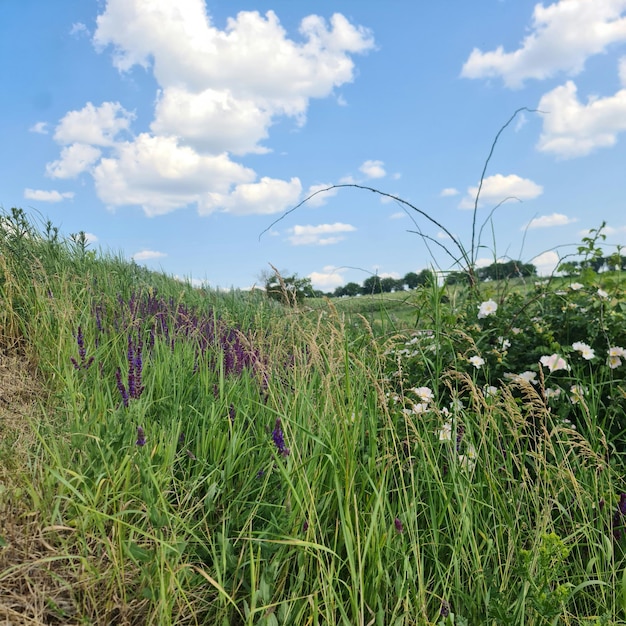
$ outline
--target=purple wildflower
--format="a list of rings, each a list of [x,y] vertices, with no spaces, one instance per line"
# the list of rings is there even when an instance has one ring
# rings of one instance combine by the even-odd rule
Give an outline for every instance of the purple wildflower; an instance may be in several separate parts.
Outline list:
[[[79,324],[78,330],[76,335],[76,339],[78,348],[78,352],[80,361],[77,361],[73,356],[70,359],[73,365],[76,370],[83,369],[87,369],[90,367],[94,360],[93,356],[88,359],[86,357],[86,350],[84,342],[84,337],[82,332],[82,328]]]
[[[122,381],[121,371],[119,366],[116,371],[116,384],[122,398],[124,406],[127,408],[129,403],[129,398],[128,393]]]
[[[404,530],[402,521],[397,517],[396,517],[394,521],[394,525],[397,532],[401,534],[403,531]]]
[[[143,429],[140,425],[138,428],[137,426],[137,436],[136,445],[141,447],[145,445],[146,443],[145,434]]]
[[[441,603],[440,614],[441,617],[448,617],[450,613],[450,606],[448,602],[444,599]]]
[[[282,430],[280,418],[277,418],[275,424],[274,430],[272,432],[272,437],[275,445],[279,454],[285,457],[290,455],[290,450],[286,447],[284,439],[284,435]]]

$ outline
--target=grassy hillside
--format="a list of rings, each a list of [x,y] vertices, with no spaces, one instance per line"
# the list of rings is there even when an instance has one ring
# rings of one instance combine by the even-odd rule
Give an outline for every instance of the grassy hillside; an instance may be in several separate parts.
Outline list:
[[[449,292],[436,286],[392,296],[310,302],[299,308],[285,308],[256,293],[221,293],[199,290],[115,257],[92,254],[79,236],[63,241],[51,225],[38,229],[15,211],[0,222],[0,460],[0,616],[12,624],[344,624],[626,624],[626,486],[624,467],[626,416],[626,312],[620,275],[592,274],[548,284],[516,286],[492,283],[478,289]]]

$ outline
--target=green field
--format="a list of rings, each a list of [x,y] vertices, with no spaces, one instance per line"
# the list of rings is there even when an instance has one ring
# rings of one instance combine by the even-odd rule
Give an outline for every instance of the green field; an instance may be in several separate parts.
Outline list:
[[[259,293],[200,290],[119,258],[89,252],[80,236],[63,240],[50,224],[38,229],[16,210],[0,220],[0,618],[10,624],[142,624],[279,625],[626,624],[626,307],[623,274],[586,271],[578,277],[479,284],[475,289],[429,285],[413,291],[354,298],[308,299],[296,307],[285,307]]]

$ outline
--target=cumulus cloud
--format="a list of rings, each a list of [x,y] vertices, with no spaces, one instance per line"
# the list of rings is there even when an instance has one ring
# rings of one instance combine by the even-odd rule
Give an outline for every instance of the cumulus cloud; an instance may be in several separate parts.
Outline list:
[[[97,243],[99,239],[98,238],[95,234],[87,232],[84,233],[85,237],[85,241],[86,240],[88,244],[92,244]]]
[[[358,169],[369,178],[383,178],[386,174],[383,161],[377,160],[366,160]]]
[[[535,198],[543,193],[543,187],[529,179],[522,178],[514,174],[508,175],[498,174],[484,178],[479,201],[479,206],[486,204],[496,204],[510,198],[515,198],[521,200],[526,200]],[[478,187],[468,187],[467,194],[459,204],[459,208],[466,209],[470,209],[474,207],[475,198],[478,191]]]
[[[538,275],[543,276],[552,274],[559,264],[560,260],[558,254],[553,251],[550,251],[539,254],[529,261],[536,266]]]
[[[313,287],[317,289],[328,290],[338,287],[344,283],[344,279],[341,272],[345,270],[331,266],[325,266],[321,272],[313,272],[307,276],[311,281]]]
[[[121,72],[129,72],[137,65],[152,73],[158,85],[150,129],[133,137],[131,127],[136,115],[117,102],[87,103],[82,109],[68,112],[55,128],[54,138],[63,148],[59,159],[47,165],[48,176],[66,179],[86,172],[93,176],[99,197],[110,206],[139,205],[147,215],[157,215],[194,204],[201,215],[220,210],[240,215],[280,213],[299,199],[302,189],[299,179],[281,180],[261,176],[235,159],[249,153],[261,154],[270,150],[265,144],[273,124],[280,118],[290,118],[297,126],[305,123],[310,99],[334,96],[336,88],[354,79],[354,56],[374,48],[371,32],[352,23],[339,13],[327,20],[312,14],[300,21],[298,40],[289,38],[275,12],[242,11],[228,20],[223,30],[213,24],[204,0],[151,0],[106,0],[93,37],[93,44],[99,51],[111,51],[114,66]]]
[[[51,177],[64,179],[73,178],[86,171],[89,171],[100,157],[102,153],[99,149],[87,144],[79,143],[74,143],[62,149],[60,159],[51,162],[46,165],[46,174]]]
[[[60,192],[56,190],[37,190],[26,188],[24,191],[24,198],[26,199],[38,201],[55,203],[60,202],[65,199],[71,199],[75,196],[74,192]]]
[[[577,221],[577,218],[571,218],[563,214],[555,213],[548,215],[540,216],[532,219],[526,226],[522,227],[522,230],[550,227],[555,226],[561,226],[573,223]]]
[[[142,261],[156,259],[161,258],[167,256],[166,253],[146,249],[138,252],[132,255],[132,258],[136,261]]]
[[[461,75],[468,78],[480,78],[501,77],[507,86],[513,88],[521,87],[526,79],[546,79],[560,72],[575,75],[582,71],[586,60],[591,56],[602,53],[612,44],[626,41],[626,0],[559,0],[545,7],[542,3],[535,4],[530,32],[524,39],[518,49],[506,53],[502,45],[487,53],[475,48],[463,66]]]
[[[68,112],[60,121],[55,129],[54,140],[63,145],[76,144],[85,144],[93,146],[111,146],[115,145],[116,136],[122,131],[129,129],[131,123],[135,117],[134,113],[128,111],[117,102],[104,102],[100,107],[96,107],[90,101],[80,110]]]
[[[582,103],[578,98],[576,85],[571,80],[543,95],[537,107],[542,111],[543,127],[537,146],[540,151],[552,153],[561,158],[570,158],[584,156],[599,148],[612,146],[617,142],[617,134],[626,130],[626,86],[613,95],[602,98],[595,96],[588,98],[587,103]],[[626,73],[622,60],[620,71]]]
[[[291,234],[288,239],[291,244],[295,246],[306,245],[316,245],[321,246],[334,244],[341,241],[345,238],[337,233],[342,233],[356,231],[355,227],[349,224],[339,223],[334,224],[306,225],[297,225],[287,231]]]

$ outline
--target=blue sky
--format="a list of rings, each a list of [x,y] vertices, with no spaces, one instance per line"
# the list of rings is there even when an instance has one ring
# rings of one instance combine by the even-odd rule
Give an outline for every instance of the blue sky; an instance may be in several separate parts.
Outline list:
[[[66,234],[85,230],[94,247],[121,254],[149,267],[219,287],[251,287],[270,266],[311,278],[315,287],[327,292],[350,281],[360,283],[371,274],[400,277],[429,266],[451,269],[451,259],[437,242],[453,252],[453,243],[430,221],[377,194],[352,188],[320,195],[272,226],[273,222],[313,191],[334,184],[356,183],[401,197],[438,221],[470,248],[475,191],[496,133],[519,107],[540,111],[520,113],[501,135],[486,172],[476,222],[485,226],[476,256],[480,265],[496,258],[520,258],[546,272],[573,249],[585,232],[606,220],[608,245],[626,244],[626,0],[562,0],[541,3],[525,0],[368,1],[218,0],[6,0],[0,4],[1,97],[0,204],[6,211],[16,205],[42,220],[49,219]],[[431,239],[407,231],[419,229]]]

